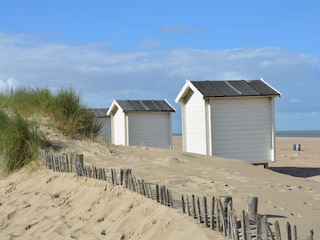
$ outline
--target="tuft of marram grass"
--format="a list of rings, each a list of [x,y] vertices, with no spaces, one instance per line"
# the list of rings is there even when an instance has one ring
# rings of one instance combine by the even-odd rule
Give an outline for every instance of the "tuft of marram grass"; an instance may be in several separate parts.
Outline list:
[[[75,92],[72,88],[66,89],[62,89],[55,94],[46,88],[42,89],[38,88],[21,88],[13,92],[13,90],[6,94],[0,94],[0,162],[0,166],[5,172],[9,173],[21,168],[36,159],[38,155],[38,149],[49,146],[49,143],[42,132],[40,131],[35,122],[28,122],[26,119],[34,119],[34,121],[39,118],[38,125],[43,118],[51,118],[55,127],[60,130],[63,134],[72,137],[85,137],[90,138],[94,137],[98,134],[102,127],[101,123],[95,120],[92,110],[88,109],[81,101],[80,95]]]
[[[84,106],[81,101],[80,95],[76,93],[73,89],[69,88],[70,89],[61,89],[54,98],[51,113],[52,117],[53,117],[57,127],[63,134],[73,137],[81,135],[84,136],[89,137],[98,133],[102,126],[95,122],[93,112],[89,109]]]
[[[3,170],[8,173],[12,172],[21,168],[27,165],[32,161],[37,159],[38,155],[38,151],[39,147],[45,147],[49,144],[45,137],[37,127],[34,123],[29,123],[22,118],[20,114],[16,112],[10,117],[2,111],[0,111],[0,124],[5,127],[1,128],[0,133],[0,163]]]

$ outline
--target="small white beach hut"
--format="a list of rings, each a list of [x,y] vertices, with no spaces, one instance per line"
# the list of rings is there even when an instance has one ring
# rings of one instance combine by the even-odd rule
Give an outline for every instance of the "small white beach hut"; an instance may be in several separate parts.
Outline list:
[[[182,147],[183,151],[222,157],[239,159],[247,161],[254,164],[263,164],[266,168],[268,163],[275,161],[275,127],[274,98],[282,94],[261,79],[248,81],[244,80],[224,81],[187,81],[176,98],[176,102],[182,103]]]
[[[96,121],[100,123],[102,127],[98,135],[103,137],[110,142],[111,142],[111,119],[107,114],[107,113],[109,109],[107,108],[93,108],[91,109],[95,117],[95,121]]]
[[[108,115],[111,116],[111,134],[112,143],[117,145],[134,146],[145,145],[145,146],[172,149],[172,118],[171,114],[176,110],[165,100],[114,100],[108,111]]]

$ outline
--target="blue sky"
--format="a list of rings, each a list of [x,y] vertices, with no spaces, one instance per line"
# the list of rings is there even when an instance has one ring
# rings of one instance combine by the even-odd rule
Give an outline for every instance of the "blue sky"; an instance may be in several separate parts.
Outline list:
[[[54,90],[64,87],[72,87],[81,94],[85,104],[89,107],[109,107],[113,99],[167,99],[178,111],[173,117],[173,132],[181,132],[181,120],[180,105],[173,102],[186,80],[249,80],[262,78],[282,93],[282,97],[276,99],[276,130],[320,130],[320,44],[320,0],[297,1],[275,0],[262,1],[236,0],[161,1],[53,0],[0,0],[0,91],[5,92],[11,88],[26,87],[48,87]]]

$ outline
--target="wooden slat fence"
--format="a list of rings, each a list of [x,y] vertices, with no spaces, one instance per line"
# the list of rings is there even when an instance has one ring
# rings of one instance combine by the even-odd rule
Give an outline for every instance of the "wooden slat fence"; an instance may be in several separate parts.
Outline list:
[[[43,150],[39,150],[44,160],[44,163],[47,168],[57,172],[73,172],[79,176],[87,177],[109,182],[114,185],[120,185],[132,191],[154,200],[163,205],[173,208],[181,207],[183,213],[195,219],[200,224],[207,228],[220,232],[227,238],[237,240],[280,240],[284,238],[280,230],[279,222],[275,221],[272,229],[266,215],[261,215],[257,213],[257,198],[252,196],[248,197],[248,206],[246,211],[242,209],[240,218],[236,217],[236,212],[232,205],[232,196],[227,196],[211,197],[207,199],[206,195],[202,197],[194,195],[182,194],[180,201],[172,199],[172,192],[167,186],[152,183],[148,183],[133,176],[131,169],[121,168],[118,172],[114,169],[105,169],[87,165],[84,164],[84,158],[82,154],[69,155],[63,154],[58,156],[54,155],[49,155],[47,151]],[[297,228],[294,224],[293,229],[288,221],[283,232],[288,240],[298,240]],[[314,231],[310,230],[306,238],[308,240],[314,240]]]

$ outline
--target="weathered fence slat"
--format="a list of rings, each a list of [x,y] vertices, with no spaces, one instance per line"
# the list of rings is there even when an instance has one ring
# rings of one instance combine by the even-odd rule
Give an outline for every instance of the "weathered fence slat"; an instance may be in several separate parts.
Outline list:
[[[205,227],[209,227],[208,222],[208,217],[207,204],[207,200],[205,195],[203,198],[204,212],[204,218],[203,216],[204,220],[204,225]]]
[[[247,212],[243,210],[242,212],[241,221],[241,228],[242,238],[245,240],[250,240],[251,238],[250,232],[250,228],[248,214]]]
[[[215,198],[213,195],[211,205],[211,210],[210,225],[211,229],[214,230],[215,228]]]
[[[268,239],[268,229],[267,224],[268,226],[267,217],[264,215],[261,219],[261,237],[263,240]]]
[[[232,201],[229,201],[227,205],[227,220],[226,218],[227,226],[227,231],[228,229],[227,233],[229,237],[230,238],[231,238],[233,234],[232,232],[233,232],[231,219],[233,218],[231,218],[232,214]]]
[[[221,202],[221,200],[220,202],[218,198],[217,200],[217,209],[218,213],[217,211],[218,217],[218,231],[220,232],[224,232],[225,227],[224,224],[224,213],[223,208]]]
[[[257,214],[256,217],[256,234],[257,240],[262,240],[261,234],[262,236],[262,231],[261,220],[262,222],[261,218],[262,219],[260,214]]]
[[[114,169],[111,169],[111,174],[112,184],[115,185],[116,185],[116,178]]]
[[[67,154],[65,155],[66,163],[66,172],[71,172],[69,165],[69,159]]]
[[[247,211],[249,216],[249,220],[254,221],[255,221],[258,210],[258,197],[250,196],[249,196],[247,198]]]
[[[236,213],[234,209],[233,208],[231,212],[231,216],[232,232],[232,236],[234,240],[239,240],[239,233],[237,221]]]
[[[281,236],[280,227],[278,220],[276,220],[275,225],[275,232],[276,238],[277,240],[281,240]]]
[[[181,200],[182,204],[182,212],[185,213],[186,212],[185,207],[184,195],[182,194]]]
[[[198,196],[197,199],[197,205],[198,215],[198,219],[199,223],[202,223],[201,211],[200,200]]]
[[[189,217],[190,215],[190,210],[189,197],[190,196],[186,195],[187,201],[187,213]]]
[[[75,157],[75,170],[77,175],[80,176],[84,176],[83,165],[84,161],[83,154],[76,154]]]
[[[297,234],[297,229],[296,225],[294,225],[293,232],[294,236],[294,240],[297,240],[298,239]]]
[[[287,222],[286,226],[287,238],[288,240],[292,240],[291,226],[289,222]]]
[[[194,219],[196,219],[196,210],[195,201],[195,197],[196,196],[192,195],[192,214]]]
[[[271,240],[275,240],[273,233],[269,224],[267,222],[267,227],[268,231],[270,234],[270,236]]]
[[[313,230],[311,230],[308,232],[307,239],[308,240],[313,240],[314,233]]]
[[[160,195],[159,190],[159,186],[160,185],[156,184],[156,201],[159,202],[160,202]]]

